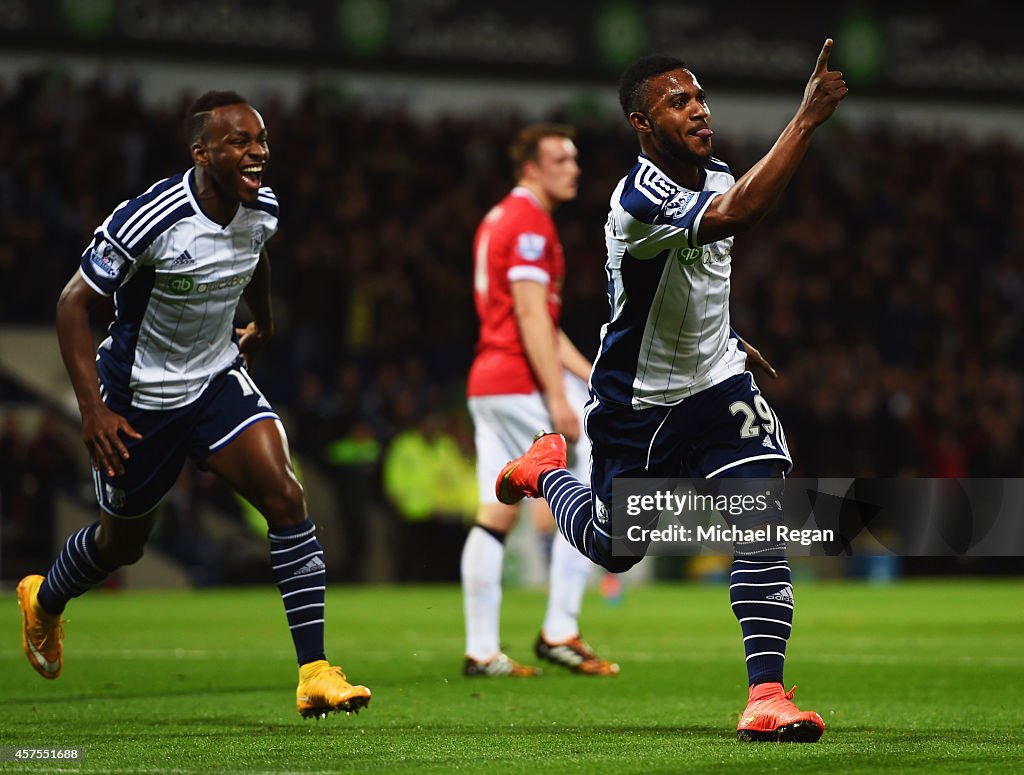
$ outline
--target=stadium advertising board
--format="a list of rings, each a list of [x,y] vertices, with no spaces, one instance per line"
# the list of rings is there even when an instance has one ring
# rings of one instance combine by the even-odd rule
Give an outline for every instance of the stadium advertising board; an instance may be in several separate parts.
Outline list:
[[[1018,6],[1000,9],[1000,24],[990,24],[985,13],[962,14],[958,6],[902,2],[897,10],[873,10],[862,4],[837,4],[827,7],[787,4],[717,4],[612,0],[584,5],[531,2],[485,4],[464,0],[313,0],[301,4],[282,0],[89,0],[0,0],[0,37],[6,48],[47,48],[104,54],[216,58],[293,65],[319,64],[397,72],[421,72],[491,78],[557,78],[605,83],[636,55],[657,51],[682,56],[720,89],[732,87],[767,90],[786,87],[804,75],[806,50],[828,35],[839,41],[836,59],[859,94],[909,94],[947,98],[951,90],[966,89],[972,99],[1016,98],[1024,86],[1024,55],[1015,37],[1024,13]]]

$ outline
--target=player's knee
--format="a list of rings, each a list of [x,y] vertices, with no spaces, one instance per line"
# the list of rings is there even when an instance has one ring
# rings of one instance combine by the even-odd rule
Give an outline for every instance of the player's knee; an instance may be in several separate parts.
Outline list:
[[[510,506],[503,504],[482,504],[478,510],[476,518],[476,525],[492,533],[505,535],[511,532],[518,523],[519,515],[519,506]]]
[[[284,481],[273,490],[262,495],[260,499],[259,509],[271,526],[278,526],[302,522],[306,517],[306,509],[303,489],[300,483],[292,477],[286,477]]]
[[[304,491],[302,486],[294,477],[288,477],[281,493],[281,501],[290,513],[296,513],[304,515],[305,507]]]
[[[150,516],[136,520],[107,522],[99,527],[94,536],[100,561],[105,569],[112,571],[120,567],[138,562],[142,558],[152,523]]]
[[[628,571],[644,558],[641,556],[634,557],[632,556],[603,556],[596,561],[609,572],[616,573],[622,573]]]
[[[121,565],[125,566],[134,564],[142,558],[144,554],[144,549],[141,545],[137,547],[128,547],[123,550],[121,556]]]
[[[590,560],[612,573],[621,573],[629,570],[642,560],[646,551],[646,545],[639,547],[632,547],[628,550],[616,552],[616,544],[610,540],[602,540],[598,539],[588,546],[589,551],[583,552]]]

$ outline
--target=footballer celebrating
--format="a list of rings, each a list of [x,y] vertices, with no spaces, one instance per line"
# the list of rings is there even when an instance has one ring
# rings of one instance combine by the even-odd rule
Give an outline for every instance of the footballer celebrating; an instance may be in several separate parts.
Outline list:
[[[47,680],[59,677],[63,663],[61,615],[70,599],[82,595],[120,567],[136,562],[142,555],[160,504],[189,457],[216,474],[260,511],[269,525],[270,558],[298,658],[297,710],[306,718],[359,710],[371,700],[367,687],[349,684],[340,668],[327,662],[324,651],[325,565],[314,523],[307,517],[304,495],[290,463],[286,436],[276,413],[249,376],[245,361],[275,332],[270,300],[270,265],[265,245],[278,229],[277,197],[262,183],[270,155],[267,130],[259,113],[236,92],[208,91],[191,106],[185,126],[194,166],[118,206],[99,228],[57,303],[56,324],[60,348],[81,412],[83,439],[90,452],[100,519],[73,534],[45,576],[27,575],[16,590],[23,617],[23,648],[33,668]],[[115,313],[106,338],[95,353],[88,313],[112,295]],[[254,319],[245,329],[235,330],[233,320],[242,297]]]
[[[511,504],[525,497],[545,497],[561,532],[579,551],[610,570],[625,571],[642,557],[612,550],[617,537],[609,515],[614,478],[757,479],[777,482],[776,508],[730,518],[742,529],[782,523],[781,488],[791,463],[781,425],[747,369],[748,354],[730,326],[729,300],[733,236],[757,224],[780,195],[809,147],[814,131],[831,116],[848,91],[841,73],[827,68],[833,40],[827,39],[820,53],[798,109],[769,152],[739,179],[712,152],[711,111],[699,80],[679,58],[647,56],[627,67],[620,80],[619,101],[642,150],[637,162],[613,191],[606,231],[611,319],[602,329],[601,347],[591,375],[592,400],[585,411],[585,430],[592,443],[592,467],[589,488],[566,471],[566,442],[558,433],[544,435],[500,472],[495,491],[500,501]],[[784,542],[735,541],[730,581],[731,608],[740,624],[746,656],[748,703],[736,727],[739,740],[817,742],[825,728],[819,713],[799,710],[783,685],[783,667],[794,614],[792,581]]]

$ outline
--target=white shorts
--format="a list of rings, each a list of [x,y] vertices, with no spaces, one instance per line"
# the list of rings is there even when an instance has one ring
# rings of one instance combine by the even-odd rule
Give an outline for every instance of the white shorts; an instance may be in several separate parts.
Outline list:
[[[467,402],[474,425],[474,435],[477,458],[477,476],[480,504],[498,503],[495,492],[495,482],[502,467],[509,461],[523,454],[533,442],[533,438],[540,430],[551,430],[551,418],[539,392],[527,394],[508,394],[471,397]],[[586,382],[566,371],[565,383],[568,400],[576,412],[580,423],[580,438],[569,450],[569,469],[575,477],[585,484],[589,483],[591,450],[589,439],[583,429],[584,408],[589,400],[589,391]]]

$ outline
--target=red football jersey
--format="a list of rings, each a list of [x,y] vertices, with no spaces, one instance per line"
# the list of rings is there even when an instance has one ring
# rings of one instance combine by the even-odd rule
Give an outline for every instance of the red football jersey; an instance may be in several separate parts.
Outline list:
[[[552,322],[552,336],[557,342],[564,274],[564,255],[552,218],[532,193],[523,187],[516,187],[509,195],[489,211],[478,228],[474,243],[475,267],[474,275],[475,303],[481,325],[475,359],[468,378],[468,396],[529,393],[540,389],[527,359],[516,320],[510,284],[522,280],[539,282],[548,286],[548,307]]]

